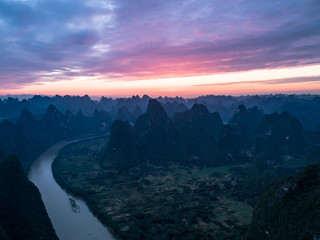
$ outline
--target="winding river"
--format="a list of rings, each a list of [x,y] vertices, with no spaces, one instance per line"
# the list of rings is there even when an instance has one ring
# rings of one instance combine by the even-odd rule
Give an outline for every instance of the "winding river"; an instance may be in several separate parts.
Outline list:
[[[38,188],[40,192],[47,211],[57,235],[60,240],[115,240],[116,238],[111,235],[107,228],[100,223],[96,217],[92,214],[83,200],[71,195],[62,189],[56,182],[53,177],[51,166],[54,159],[62,148],[71,142],[64,141],[56,144],[51,147],[36,160],[32,166],[28,177]]]

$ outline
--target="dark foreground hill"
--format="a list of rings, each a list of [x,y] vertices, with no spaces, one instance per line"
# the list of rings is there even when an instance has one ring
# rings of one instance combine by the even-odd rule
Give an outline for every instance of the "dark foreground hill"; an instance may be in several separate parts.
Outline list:
[[[305,168],[299,175],[291,177],[287,177],[273,184],[267,188],[261,196],[259,201],[254,211],[252,223],[248,233],[247,240],[279,240],[277,239],[288,240],[296,239],[313,240],[320,239],[320,164],[316,165],[311,165]]]
[[[37,240],[41,239],[50,240],[58,240],[41,198],[39,190],[30,182],[24,174],[22,167],[19,161],[16,157],[10,157],[1,162],[0,163],[0,239],[9,240]]]

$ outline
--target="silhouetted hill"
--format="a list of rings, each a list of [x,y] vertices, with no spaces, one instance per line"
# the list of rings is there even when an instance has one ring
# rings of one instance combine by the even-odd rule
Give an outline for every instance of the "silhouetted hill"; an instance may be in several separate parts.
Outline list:
[[[10,119],[15,118],[19,115],[23,108],[24,109],[30,109],[32,108],[32,104],[28,101],[24,99],[25,100],[20,101],[16,98],[9,97],[3,101],[2,100],[2,104],[0,104],[0,119],[3,118]]]
[[[239,144],[241,144],[243,148],[251,139],[253,130],[259,125],[262,120],[264,116],[263,111],[258,109],[259,108],[255,107],[248,109],[243,105],[242,104],[238,106],[238,108],[236,112],[230,120],[228,125],[234,128],[234,134],[237,139]]]
[[[282,239],[286,240],[299,239],[311,240],[318,239],[320,235],[320,200],[319,196],[320,182],[320,165],[312,165],[305,168],[299,175],[285,178],[280,181],[273,184],[264,191],[254,211],[252,222],[246,239],[251,240],[275,240]]]
[[[108,132],[112,123],[112,118],[109,113],[105,112],[107,111],[101,110],[102,111],[95,110],[93,114],[94,122],[96,129],[94,130],[102,132]]]
[[[0,162],[0,235],[5,237],[0,239],[4,239],[17,240],[19,239],[28,240],[49,239],[56,240],[58,239],[48,216],[40,195],[39,191],[27,178],[24,173],[19,161],[15,156]]]
[[[156,124],[159,125],[164,124],[168,121],[168,117],[167,114],[164,109],[158,101],[154,99],[150,99],[149,104],[148,104],[146,113],[141,115],[137,120],[135,124],[135,127],[137,131],[142,131],[146,129],[142,129],[145,127],[145,123],[148,122],[152,124]],[[140,126],[141,124],[141,128]]]
[[[26,137],[18,126],[8,121],[3,121],[0,125],[0,160],[5,158],[10,155],[14,154],[23,159],[22,163],[25,168],[29,167],[36,156],[37,156],[32,143]]]
[[[129,168],[138,164],[138,152],[136,144],[133,139],[131,135],[129,123],[121,120],[117,120],[111,125],[111,130],[110,139],[105,153],[104,154],[104,159],[103,166],[112,166],[118,169],[125,169]]]
[[[115,119],[119,119],[129,121],[130,123],[134,123],[139,115],[141,115],[141,110],[137,105],[136,108],[132,111],[134,112],[130,112],[126,106],[124,106],[119,108],[116,114]]]
[[[296,157],[302,154],[305,148],[306,144],[303,128],[301,124],[297,119],[286,112],[282,112],[281,114],[275,113],[265,116],[261,123],[255,131],[256,138],[255,147],[256,154],[264,154],[268,160],[273,163],[286,161],[294,157]]]
[[[204,165],[218,165],[247,162],[251,162],[260,166],[270,166],[276,164],[281,164],[288,160],[302,156],[306,148],[306,143],[304,131],[300,122],[289,114],[285,112],[280,114],[276,113],[269,115],[264,115],[262,110],[254,107],[248,109],[243,105],[239,105],[238,109],[227,125],[224,125],[218,112],[210,113],[207,107],[201,104],[194,104],[191,109],[183,112],[176,112],[174,118],[170,119],[160,102],[151,98],[147,107],[147,111],[138,117],[133,129],[133,141],[137,144],[139,159],[143,161],[156,161],[160,162],[171,161]],[[256,160],[255,156],[259,156]]]
[[[41,126],[48,134],[51,138],[60,140],[66,137],[70,134],[71,130],[70,122],[67,121],[66,116],[61,113],[54,105],[49,105],[48,109],[46,111],[42,117],[40,121]]]
[[[162,163],[169,162],[176,162],[192,164],[209,165],[219,165],[227,163],[223,153],[219,147],[215,135],[218,135],[223,125],[220,117],[218,113],[211,114],[204,105],[195,104],[192,109],[180,113],[176,113],[174,120],[171,120],[162,106],[157,100],[151,99],[148,104],[147,111],[143,114],[139,116],[132,130],[133,136],[132,140],[129,124],[125,124],[121,121],[116,121],[114,126],[108,146],[109,150],[107,152],[108,157],[104,156],[104,161],[108,159],[112,159],[113,149],[122,153],[122,159],[130,160],[125,156],[132,155],[133,146],[137,145],[138,153],[138,158],[141,163],[146,161]],[[132,165],[129,161],[126,166]],[[125,153],[124,148],[128,148]],[[116,146],[113,145],[117,142]],[[121,128],[115,127],[120,126]],[[122,137],[124,135],[127,137]]]
[[[262,120],[264,116],[263,111],[255,107],[247,109],[243,104],[238,106],[237,110],[233,116],[230,120],[228,124],[223,127],[220,133],[219,140],[219,144],[223,151],[227,153],[228,157],[234,160],[236,159],[239,161],[245,161],[251,154],[254,141],[254,135],[253,133]]]
[[[181,113],[176,113],[174,120],[175,127],[180,131],[181,138],[180,139],[181,158],[186,158],[184,160],[192,163],[212,165],[217,165],[225,162],[225,158],[218,145],[216,138],[219,134],[223,126],[220,116],[216,113],[211,115],[208,110],[204,105],[199,104],[195,104],[190,110],[185,111]]]
[[[219,113],[214,113],[210,114],[208,110],[204,105],[200,104],[194,104],[192,108],[189,110],[185,111],[181,113],[177,113],[174,118],[174,121],[178,128],[182,129],[182,130],[186,129],[190,127],[194,128],[195,132],[197,127],[199,130],[200,128],[209,133],[215,135],[213,136],[217,136],[219,135],[221,130],[222,130],[223,124],[221,119]]]
[[[228,125],[224,125],[221,130],[218,141],[219,145],[224,152],[228,158],[228,159],[232,161],[235,159],[241,159],[243,154],[243,150],[244,142],[239,142],[239,138],[235,132],[234,128]]]
[[[82,112],[83,111],[78,111],[74,116],[70,111],[66,121],[69,121],[70,129],[70,135],[75,136],[83,134],[87,132],[92,132],[97,131],[98,127],[96,124],[96,120],[94,118],[85,116]]]
[[[21,113],[20,117],[17,122],[17,126],[20,130],[23,135],[32,145],[36,150],[33,151],[38,152],[39,152],[48,146],[51,142],[49,141],[50,137],[42,127],[39,121],[35,120],[35,119],[31,112],[25,109],[21,111]],[[23,156],[21,159],[21,156],[19,159],[23,160]]]
[[[135,122],[138,117],[139,116],[142,114],[142,111],[140,106],[138,104],[134,109],[132,113],[135,119]]]
[[[37,126],[37,122],[31,112],[25,109],[24,108],[21,112],[20,117],[17,123],[23,130],[27,130],[29,128],[33,128],[36,124]]]
[[[235,128],[245,128],[246,131],[250,134],[259,124],[263,118],[264,114],[262,110],[257,108],[256,106],[248,109],[243,105],[239,105],[237,110],[236,112],[230,120],[229,125]]]
[[[175,113],[187,111],[188,109],[183,103],[179,103],[176,101],[172,101],[174,102],[165,102],[165,104],[163,106],[165,110],[170,118],[174,118],[173,117]]]
[[[163,133],[159,130],[164,130],[164,129],[167,124],[169,120],[167,114],[159,102],[153,99],[152,98],[149,102],[146,112],[138,117],[134,126],[134,131],[138,134],[143,138],[147,135],[150,135],[150,132],[154,132],[155,136],[160,136],[158,135]]]
[[[146,112],[138,117],[134,126],[134,132],[137,137],[137,142],[139,146],[140,157],[145,160],[158,161],[156,160],[165,161],[173,157],[168,155],[173,151],[175,140],[174,131],[172,123],[167,114],[161,105],[157,100],[151,99],[149,102]]]

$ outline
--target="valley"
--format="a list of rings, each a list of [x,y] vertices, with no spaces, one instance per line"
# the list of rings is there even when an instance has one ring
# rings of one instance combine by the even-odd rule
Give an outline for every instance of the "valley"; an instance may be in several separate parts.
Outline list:
[[[243,165],[216,167],[202,167],[178,164],[143,164],[124,171],[119,171],[113,168],[107,169],[102,168],[100,164],[101,151],[106,147],[106,138],[99,138],[72,144],[64,148],[54,162],[52,167],[55,178],[62,187],[84,198],[93,212],[102,222],[116,231],[123,239],[192,239],[199,238],[204,239],[208,238],[223,239],[241,239],[251,221],[252,207],[243,201],[239,201],[236,196],[236,187],[239,181],[236,169],[247,167]]]

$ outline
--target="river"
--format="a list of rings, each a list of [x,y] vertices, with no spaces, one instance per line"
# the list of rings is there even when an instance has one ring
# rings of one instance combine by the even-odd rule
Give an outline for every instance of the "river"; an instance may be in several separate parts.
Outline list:
[[[71,142],[64,141],[56,144],[51,147],[34,162],[30,170],[28,177],[38,188],[41,194],[43,201],[56,233],[60,240],[117,240],[111,234],[106,227],[101,224],[98,220],[89,210],[85,202],[78,198],[69,194],[60,187],[56,182],[53,177],[51,166],[54,159],[62,148]]]

